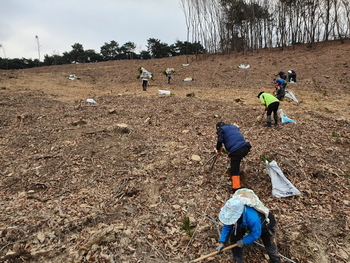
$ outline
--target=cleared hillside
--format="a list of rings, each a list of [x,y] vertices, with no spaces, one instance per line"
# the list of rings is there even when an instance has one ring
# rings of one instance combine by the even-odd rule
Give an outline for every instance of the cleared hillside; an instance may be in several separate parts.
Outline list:
[[[229,176],[225,172],[229,160],[221,155],[211,172],[203,165],[214,152],[216,138],[214,125],[218,121],[237,124],[253,148],[242,164],[244,180],[243,186],[254,190],[267,207],[275,214],[278,222],[278,244],[280,253],[296,262],[346,262],[350,261],[349,238],[350,206],[349,200],[350,100],[349,52],[350,43],[329,42],[317,44],[311,48],[302,45],[289,50],[264,50],[227,56],[177,57],[154,60],[139,60],[67,65],[0,72],[0,141],[2,149],[0,163],[0,200],[2,207],[0,226],[0,259],[6,262],[185,262],[215,251],[218,238],[217,225],[203,216],[211,217],[215,222],[222,205],[230,196]],[[293,69],[298,73],[298,83],[288,84],[287,90],[293,91],[300,103],[285,98],[280,107],[295,123],[286,123],[269,130],[257,118],[263,109],[256,95],[261,91],[274,92],[272,80],[277,72]],[[261,156],[276,160],[287,178],[301,191],[300,197],[272,198],[270,179]],[[253,245],[245,248],[247,262],[268,262],[261,247]],[[154,74],[154,79],[147,91],[142,91],[137,69],[142,66]],[[174,79],[170,86],[162,72],[167,66],[175,69]],[[194,233],[191,239],[182,228],[184,218],[190,218],[191,229]],[[216,262],[230,262],[230,252],[205,261]],[[158,95],[158,89],[171,91],[175,95],[169,96]],[[249,69],[238,69],[239,64],[250,65]],[[117,128],[122,123],[129,125],[127,130]],[[68,80],[70,74],[75,74],[78,79]],[[85,102],[88,98],[96,100],[96,104]],[[185,77],[193,77],[194,81],[184,82]]]

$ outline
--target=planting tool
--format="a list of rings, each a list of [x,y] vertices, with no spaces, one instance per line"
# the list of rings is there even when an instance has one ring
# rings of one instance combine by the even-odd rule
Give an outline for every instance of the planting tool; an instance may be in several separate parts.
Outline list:
[[[212,156],[208,158],[208,160],[202,165],[205,166],[218,154],[213,154]]]
[[[216,255],[220,252],[216,251],[214,252],[213,252],[209,254],[203,256],[189,262],[187,263],[191,263],[198,262],[209,257]],[[222,251],[226,251],[239,245],[237,243],[226,247],[221,250]]]
[[[264,118],[263,117],[265,113],[265,110],[262,114],[256,117],[256,120],[253,124],[248,130],[249,131],[245,131],[244,134],[245,134],[249,133],[252,128],[256,125],[259,120],[260,120],[260,122],[261,124]]]
[[[212,172],[215,162],[216,163],[218,156],[218,154],[214,153],[216,154],[214,154],[202,165],[205,166],[211,161],[212,161],[212,164],[210,165],[209,172]]]
[[[216,155],[214,156],[212,164],[209,170],[211,172],[212,172],[214,165],[215,164],[218,157],[218,154],[214,154]]]

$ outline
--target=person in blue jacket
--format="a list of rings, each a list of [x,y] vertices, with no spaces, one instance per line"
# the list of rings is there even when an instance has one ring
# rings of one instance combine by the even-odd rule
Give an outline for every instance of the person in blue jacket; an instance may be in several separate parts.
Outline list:
[[[276,92],[276,98],[281,101],[281,99],[282,101],[285,95],[285,89],[287,85],[287,81],[283,79],[279,78],[273,80],[275,84]]]
[[[234,196],[225,203],[219,214],[219,220],[224,224],[222,228],[219,240],[219,245],[216,249],[219,253],[230,240],[231,245],[236,243],[239,245],[233,248],[232,247],[233,258],[233,262],[238,263],[243,263],[243,258],[242,247],[245,245],[250,245],[259,238],[261,238],[272,263],[281,263],[275,239],[276,233],[275,229],[276,225],[275,219],[272,213],[270,211],[268,218],[265,218],[265,215],[259,212],[252,207],[243,204],[238,196]]]
[[[217,144],[216,146],[217,154],[221,154],[222,144],[229,153],[230,163],[230,172],[232,187],[232,191],[235,192],[236,190],[241,188],[240,171],[240,164],[242,159],[249,153],[251,146],[249,142],[246,142],[243,136],[240,132],[238,127],[235,125],[230,125],[223,122],[217,122],[216,126],[218,138],[217,136]]]

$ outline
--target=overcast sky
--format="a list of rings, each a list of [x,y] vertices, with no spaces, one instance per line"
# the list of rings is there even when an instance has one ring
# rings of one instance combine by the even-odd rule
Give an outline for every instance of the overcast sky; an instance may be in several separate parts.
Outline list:
[[[0,44],[4,47],[0,51],[0,57],[21,58],[34,59],[38,58],[38,45],[35,36],[39,37],[41,62],[46,54],[50,55],[71,51],[73,44],[78,43],[83,44],[84,50],[93,49],[100,54],[100,47],[113,40],[121,46],[127,42],[134,42],[137,46],[136,53],[146,49],[147,39],[152,38],[159,39],[162,43],[173,44],[178,40],[186,41],[186,31],[185,17],[178,0],[0,0]]]

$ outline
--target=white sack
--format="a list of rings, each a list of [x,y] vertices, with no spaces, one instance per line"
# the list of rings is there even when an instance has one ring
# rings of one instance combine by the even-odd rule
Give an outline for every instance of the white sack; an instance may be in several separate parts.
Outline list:
[[[278,111],[281,119],[282,124],[283,123],[290,122],[295,123],[295,121],[287,117],[287,116],[283,111],[283,109],[281,109]]]
[[[286,197],[301,194],[299,190],[285,177],[282,171],[279,167],[275,161],[270,162],[266,161],[266,168],[271,179],[272,185],[272,195],[277,198],[282,197]]]
[[[95,103],[97,102],[93,99],[87,99],[86,101],[90,103]]]
[[[289,98],[296,102],[297,104],[298,102],[298,101],[295,96],[293,92],[291,91],[287,91],[286,89],[285,93],[285,97]]]
[[[171,92],[170,91],[162,90],[158,90],[158,94],[161,95],[171,95]]]
[[[242,64],[238,66],[239,68],[244,69],[249,69],[250,67],[250,65],[246,65]]]

